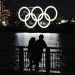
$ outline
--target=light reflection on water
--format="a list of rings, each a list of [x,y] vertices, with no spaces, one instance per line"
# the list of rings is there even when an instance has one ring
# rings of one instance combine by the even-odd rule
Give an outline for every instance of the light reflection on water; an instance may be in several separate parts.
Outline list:
[[[36,38],[36,41],[39,37],[40,34],[43,34],[44,35],[44,39],[48,47],[59,47],[61,45],[59,44],[59,34],[58,33],[16,33],[16,41],[15,41],[15,44],[16,46],[28,46],[28,44],[31,37],[35,37]],[[56,68],[55,62],[54,62],[57,59],[56,55],[53,55],[53,63],[54,65],[53,65],[54,68]],[[39,66],[43,67],[43,65],[45,66],[45,63],[43,64],[43,62],[45,62],[45,59],[43,60],[43,58],[45,58],[45,55],[44,54],[42,60],[41,64]],[[51,49],[51,51],[55,52],[54,51],[57,51],[56,49]],[[27,56],[27,54],[26,55],[24,54],[24,57],[26,57]],[[24,60],[25,63],[27,59]],[[28,62],[29,62],[29,59],[28,59]],[[26,65],[27,66],[30,64]],[[52,57],[51,60],[52,60]],[[60,57],[59,57],[60,58]],[[52,63],[51,63],[52,64]],[[25,64],[24,64],[25,65]],[[51,65],[52,66],[52,65]],[[26,68],[25,69],[26,69]]]
[[[29,41],[31,37],[35,37],[37,41],[37,39],[38,39],[40,34],[43,34],[44,35],[44,39],[46,42],[48,47],[59,47],[59,34],[55,33],[16,33],[16,38],[15,45],[20,46],[28,46]]]

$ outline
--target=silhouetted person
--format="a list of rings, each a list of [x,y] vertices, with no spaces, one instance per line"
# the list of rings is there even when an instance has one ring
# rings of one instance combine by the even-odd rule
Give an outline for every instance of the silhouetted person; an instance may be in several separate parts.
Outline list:
[[[36,38],[32,37],[29,42],[28,46],[28,50],[30,62],[30,67],[31,69],[33,64],[32,60],[34,60],[34,53],[35,47],[34,49],[35,45],[35,39]]]
[[[35,70],[38,70],[39,62],[41,62],[42,55],[43,49],[47,47],[47,46],[44,40],[43,41],[44,37],[43,35],[40,35],[38,40],[36,41],[35,46],[36,47],[35,50],[35,60],[36,66]]]

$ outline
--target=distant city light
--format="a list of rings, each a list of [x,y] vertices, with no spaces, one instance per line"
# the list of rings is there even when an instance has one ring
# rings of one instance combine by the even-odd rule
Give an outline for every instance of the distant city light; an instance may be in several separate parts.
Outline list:
[[[3,26],[7,26],[8,24],[8,19],[10,16],[10,9],[6,9],[6,6],[4,5],[4,1],[0,1],[0,22]]]
[[[46,25],[46,22],[43,21],[43,23],[41,20],[40,24],[42,25]]]
[[[8,23],[6,21],[2,21],[2,25],[5,26],[7,26]]]
[[[73,17],[71,21],[73,24],[75,21],[75,19]]]
[[[59,22],[55,23],[58,24],[62,24]]]
[[[69,21],[67,20],[61,20],[61,23],[65,23]]]
[[[62,19],[61,21],[56,23],[57,24],[63,24],[68,22],[68,20]]]

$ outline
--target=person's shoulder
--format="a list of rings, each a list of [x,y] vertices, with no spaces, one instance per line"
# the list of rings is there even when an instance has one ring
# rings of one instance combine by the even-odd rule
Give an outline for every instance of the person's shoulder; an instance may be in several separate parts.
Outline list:
[[[38,40],[36,40],[36,43],[40,41]]]
[[[35,41],[35,45],[39,45],[39,42],[41,41],[37,40]]]
[[[48,45],[46,43],[43,39],[43,43],[46,47]]]
[[[46,43],[45,42],[44,39],[42,42]]]

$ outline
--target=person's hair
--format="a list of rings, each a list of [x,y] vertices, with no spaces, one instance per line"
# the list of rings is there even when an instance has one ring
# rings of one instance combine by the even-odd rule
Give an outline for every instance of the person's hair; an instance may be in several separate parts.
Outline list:
[[[34,42],[36,40],[34,39],[36,38],[32,37],[29,42]]]
[[[44,37],[41,33],[41,35],[39,35],[39,39],[44,39]]]

